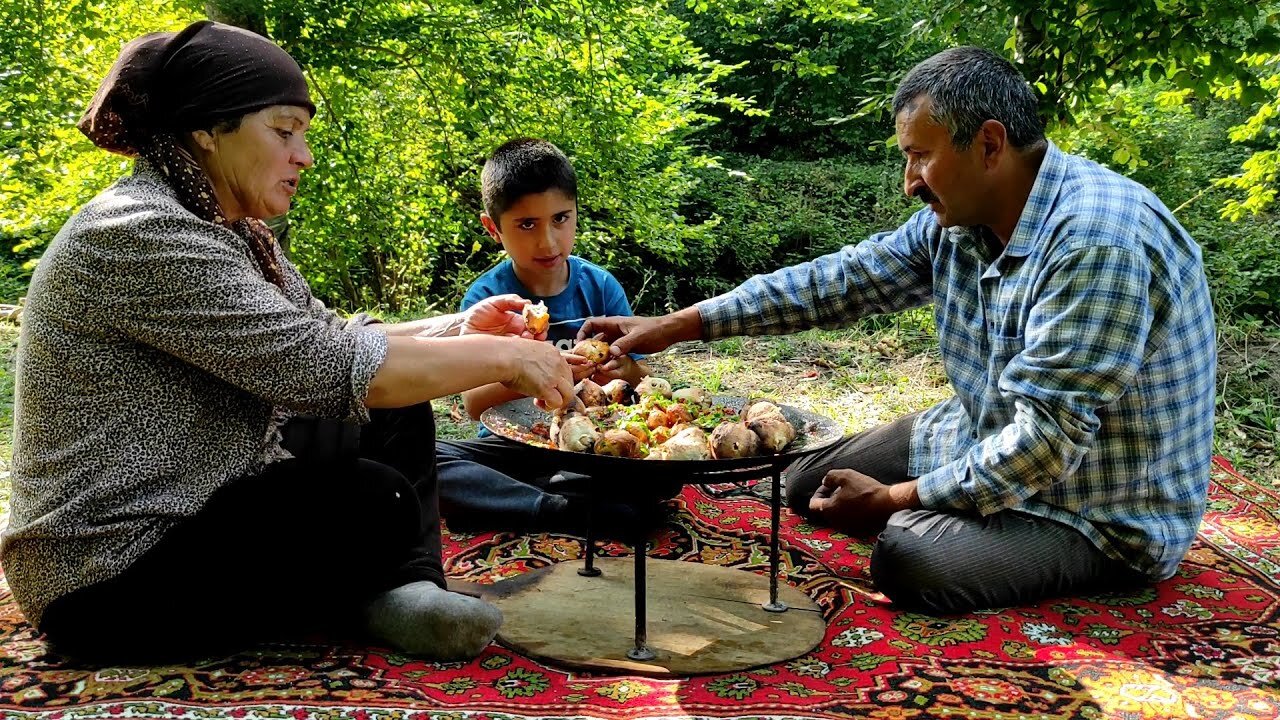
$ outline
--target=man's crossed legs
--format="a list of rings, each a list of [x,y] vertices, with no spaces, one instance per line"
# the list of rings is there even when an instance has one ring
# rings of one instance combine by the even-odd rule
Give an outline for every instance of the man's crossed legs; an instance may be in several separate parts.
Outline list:
[[[927,510],[902,510],[891,516],[873,551],[870,568],[875,587],[901,608],[936,614],[963,613],[971,610],[1033,603],[1047,597],[1132,587],[1144,581],[1124,564],[1105,555],[1077,530],[1061,523],[1009,509],[989,516]],[[803,458],[788,468],[784,476],[786,502],[795,512],[810,518],[809,502],[829,469],[853,469],[888,485],[912,480],[907,474],[911,431],[918,412],[845,439],[825,451]]]

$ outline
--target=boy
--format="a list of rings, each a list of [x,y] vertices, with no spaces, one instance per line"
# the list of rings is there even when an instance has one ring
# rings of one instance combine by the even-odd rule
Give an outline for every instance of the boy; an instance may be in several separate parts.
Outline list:
[[[633,314],[622,286],[608,271],[572,254],[577,224],[577,187],[575,171],[563,152],[546,140],[523,138],[504,142],[486,161],[481,178],[484,212],[479,219],[488,233],[501,244],[509,257],[473,282],[460,306],[464,310],[490,295],[513,294],[546,304],[551,322],[546,341],[554,343],[573,367],[575,381],[590,376],[600,384],[619,377],[635,385],[650,372],[644,363],[626,355],[607,372],[568,352],[583,321],[588,317]],[[587,495],[567,490],[574,482],[590,482],[588,478],[558,475],[553,455],[521,448],[483,431],[477,440],[437,442],[441,509],[454,528],[578,529],[586,514]],[[594,507],[594,521],[598,527],[633,527],[653,504],[653,494],[641,507],[611,502]],[[464,404],[473,420],[489,408],[521,396],[496,383],[463,393]]]

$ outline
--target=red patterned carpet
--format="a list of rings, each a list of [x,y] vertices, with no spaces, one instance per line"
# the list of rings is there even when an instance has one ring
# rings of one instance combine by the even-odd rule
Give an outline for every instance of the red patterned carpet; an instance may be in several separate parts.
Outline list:
[[[377,649],[312,645],[274,646],[189,667],[86,669],[63,665],[23,621],[6,587],[0,584],[0,718],[269,718],[305,720],[552,718],[1259,718],[1280,718],[1280,492],[1255,485],[1218,460],[1206,519],[1197,545],[1174,578],[1141,592],[1049,601],[1039,605],[953,618],[939,618],[895,612],[870,590],[866,569],[870,546],[785,516],[785,570],[788,580],[821,603],[829,626],[825,641],[812,654],[790,662],[755,670],[677,680],[571,673],[530,660],[496,645],[466,664],[430,664]],[[672,521],[656,540],[650,556],[764,570],[768,515],[765,505],[741,490],[686,488]],[[450,575],[486,582],[580,556],[580,543],[571,537],[486,535],[455,535],[447,542]],[[605,554],[624,554],[620,546],[606,546]]]

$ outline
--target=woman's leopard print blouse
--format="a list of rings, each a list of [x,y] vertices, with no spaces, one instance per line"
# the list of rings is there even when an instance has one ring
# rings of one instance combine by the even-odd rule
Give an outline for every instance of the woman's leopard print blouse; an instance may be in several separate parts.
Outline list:
[[[386,335],[366,328],[368,316],[340,319],[314,298],[296,269],[280,254],[286,280],[283,291],[263,278],[244,240],[230,230],[198,219],[182,206],[157,172],[141,160],[133,173],[96,197],[67,222],[42,257],[29,287],[17,355],[12,476],[12,515],[0,556],[16,599],[29,620],[38,626],[44,610],[53,599],[121,573],[183,518],[192,515],[224,484],[284,456],[276,426],[286,412],[368,420],[363,398],[387,351]]]

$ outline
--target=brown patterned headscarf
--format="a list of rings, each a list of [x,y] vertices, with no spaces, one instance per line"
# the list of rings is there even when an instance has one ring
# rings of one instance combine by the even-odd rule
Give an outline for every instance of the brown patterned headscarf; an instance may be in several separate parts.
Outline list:
[[[78,127],[97,147],[131,157],[141,157],[159,169],[184,206],[201,219],[228,227],[246,240],[261,271],[269,281],[283,288],[284,278],[276,258],[274,234],[259,217],[228,221],[216,200],[209,178],[179,139],[180,133],[211,127],[273,105],[294,105],[315,113],[301,68],[285,51],[266,38],[246,30],[210,21],[200,21],[177,33],[152,33],[127,44],[103,81]]]

